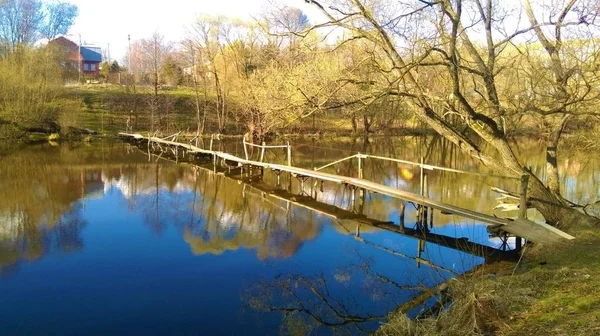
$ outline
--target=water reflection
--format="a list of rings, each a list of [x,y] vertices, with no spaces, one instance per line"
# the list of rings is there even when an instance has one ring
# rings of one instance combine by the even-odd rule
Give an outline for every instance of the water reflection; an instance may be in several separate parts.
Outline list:
[[[35,316],[43,330],[64,334],[64,326],[52,324],[56,305],[75,330],[87,331],[94,315],[121,321],[110,327],[96,320],[97,333],[125,330],[135,333],[169,329],[187,333],[245,330],[250,334],[271,334],[283,331],[360,333],[374,330],[383,316],[400,305],[413,316],[434,303],[431,299],[423,306],[414,300],[431,288],[484,262],[486,254],[475,250],[499,247],[500,243],[490,238],[484,226],[435,212],[431,227],[415,227],[416,212],[413,206],[388,197],[368,193],[352,201],[352,191],[340,185],[324,184],[323,189],[309,181],[303,191],[295,179],[290,190],[285,175],[277,188],[277,176],[269,172],[244,184],[237,175],[224,169],[214,175],[212,165],[202,168],[151,160],[140,151],[122,143],[104,143],[92,146],[68,147],[34,146],[0,158],[0,273],[5,276],[0,280],[0,322],[12,335],[31,331],[22,316]],[[388,142],[333,142],[311,148],[312,142],[298,143],[294,163],[306,167],[319,166],[349,154],[336,149],[368,152],[416,161],[424,154],[430,163],[471,170],[478,166],[438,140],[414,140],[404,138]],[[490,185],[509,187],[508,182],[432,173],[428,175],[430,196],[452,204],[487,212],[496,204]],[[562,166],[568,195],[576,201],[597,199],[599,175],[593,158],[573,154]],[[374,161],[365,164],[365,177],[402,189],[417,191],[420,171],[410,166]],[[348,161],[332,169],[347,175],[356,174],[356,162]],[[48,290],[39,280],[39,271],[45,275],[53,298],[60,293],[63,301],[49,300],[42,293]],[[524,150],[534,169],[542,169],[544,162]],[[268,160],[284,160],[282,153],[269,153]],[[142,315],[148,322],[142,326],[132,324]],[[221,145],[235,153],[235,142]],[[82,290],[68,285],[77,278]],[[199,311],[207,322],[197,325]],[[397,225],[403,216],[407,228]]]

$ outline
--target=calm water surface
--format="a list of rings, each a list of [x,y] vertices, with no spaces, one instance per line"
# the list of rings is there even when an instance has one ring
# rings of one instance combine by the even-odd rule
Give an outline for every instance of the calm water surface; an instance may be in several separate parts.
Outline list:
[[[276,176],[267,172],[262,180],[247,184],[231,177],[205,169],[152,158],[128,144],[107,142],[73,147],[44,145],[30,146],[0,157],[0,335],[42,334],[235,334],[262,335],[294,332],[308,334],[360,334],[374,331],[390,312],[431,288],[486,261],[483,257],[435,243],[316,212],[294,202],[297,198],[273,197],[262,192],[276,186]],[[378,154],[417,161],[423,155],[427,163],[475,171],[485,171],[440,140],[417,138],[371,140],[307,141],[294,143],[294,165],[316,167],[357,152]],[[516,190],[515,181],[430,172],[428,178],[430,198],[492,214],[495,203],[491,185]],[[342,186],[325,184],[322,191],[307,183],[304,193],[316,192],[316,201],[384,222],[399,223],[401,201],[367,193],[362,206],[352,205],[351,192]],[[600,198],[600,176],[597,159],[573,151],[562,159],[561,170],[567,196],[574,201],[592,201]],[[435,212],[430,233],[469,240],[486,246],[501,247],[501,241],[490,237],[485,227],[472,221]],[[410,166],[384,162],[366,161],[364,177],[398,188],[418,192],[420,171]],[[543,144],[529,140],[519,153],[537,171],[543,170]],[[328,170],[342,175],[356,175],[357,162],[347,161]],[[405,305],[413,317],[434,303],[433,299],[419,305]],[[415,227],[415,209],[410,203],[406,208],[406,227]],[[237,142],[218,144],[228,151],[242,155],[243,149]],[[266,160],[284,162],[283,151],[270,151]],[[293,180],[290,195],[303,195],[298,182]]]

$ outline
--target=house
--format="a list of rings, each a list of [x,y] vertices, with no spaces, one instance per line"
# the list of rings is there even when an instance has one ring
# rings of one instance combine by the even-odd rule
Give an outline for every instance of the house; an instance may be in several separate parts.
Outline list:
[[[59,37],[49,42],[49,45],[58,47],[61,53],[60,60],[61,65],[69,69],[73,69],[82,75],[86,77],[98,78],[100,75],[100,64],[102,61],[102,52],[100,48],[91,46],[85,46],[79,45],[72,41],[64,37]]]

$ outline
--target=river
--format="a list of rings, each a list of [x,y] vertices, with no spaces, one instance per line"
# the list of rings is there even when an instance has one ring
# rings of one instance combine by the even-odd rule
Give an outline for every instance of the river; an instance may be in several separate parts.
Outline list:
[[[4,335],[38,334],[85,335],[96,334],[231,334],[262,335],[286,333],[313,334],[362,334],[375,331],[390,312],[403,304],[413,318],[436,303],[435,297],[411,306],[411,301],[428,290],[491,259],[482,254],[459,248],[443,240],[432,241],[312,210],[302,203],[312,194],[318,204],[332,205],[337,214],[353,214],[391,225],[399,225],[402,201],[367,192],[360,202],[352,200],[352,190],[340,185],[306,183],[303,191],[297,179],[292,179],[292,188],[278,197],[264,191],[277,187],[277,177],[270,172],[247,183],[225,173],[214,174],[209,165],[200,167],[158,159],[131,145],[119,142],[104,141],[87,144],[39,144],[0,155],[0,333]],[[439,138],[406,137],[394,138],[319,140],[293,140],[293,165],[314,168],[359,152],[427,163],[487,174],[487,170]],[[514,180],[427,170],[428,194],[433,199],[493,215],[497,195],[490,188],[497,187],[516,192],[518,185]],[[448,237],[448,242],[464,241],[502,251],[515,246],[489,234],[484,224],[434,211],[430,227],[415,229],[416,213],[414,205],[406,204],[405,227],[432,237]],[[600,199],[600,159],[585,152],[565,151],[559,162],[564,195],[574,202],[586,203]],[[410,165],[368,159],[363,164],[365,178],[411,192],[419,192],[421,169]],[[533,139],[521,139],[518,154],[540,176],[544,176],[544,143]],[[357,175],[357,162],[347,160],[324,171],[353,176]],[[244,152],[239,140],[215,141],[218,148],[242,156]],[[285,162],[284,150],[268,150],[265,160]],[[258,157],[257,150],[248,154]]]

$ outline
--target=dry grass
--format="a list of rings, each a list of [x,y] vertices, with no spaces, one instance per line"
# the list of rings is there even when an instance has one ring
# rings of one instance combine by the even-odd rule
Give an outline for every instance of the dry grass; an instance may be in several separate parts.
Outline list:
[[[539,247],[529,248],[520,264],[501,263],[484,267],[475,273],[458,280],[453,280],[450,287],[453,300],[450,306],[438,316],[414,321],[409,319],[404,315],[391,316],[390,321],[379,330],[379,335],[573,335],[600,335],[600,261],[600,233],[593,229],[585,231],[581,230],[575,234],[578,238],[575,242],[558,246]]]

